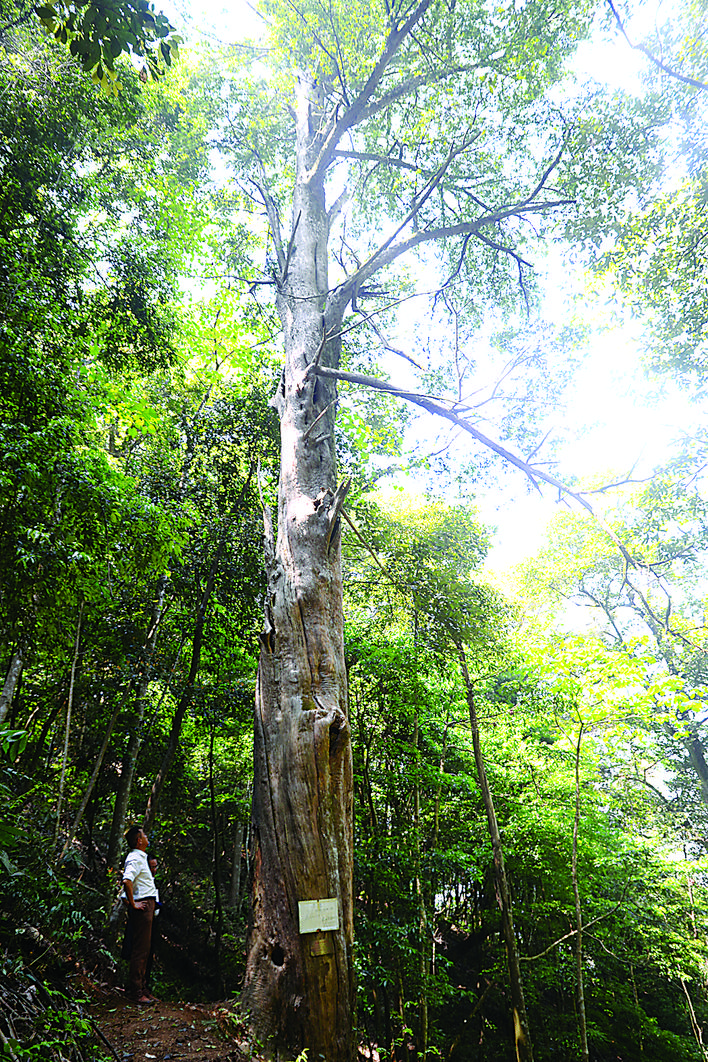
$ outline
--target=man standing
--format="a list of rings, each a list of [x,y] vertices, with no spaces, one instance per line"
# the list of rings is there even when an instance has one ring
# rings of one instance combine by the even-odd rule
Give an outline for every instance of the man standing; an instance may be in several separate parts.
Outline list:
[[[126,860],[123,878],[124,893],[128,908],[128,917],[132,939],[132,949],[130,958],[128,994],[133,1001],[143,1005],[153,1004],[155,1000],[146,988],[146,970],[150,949],[152,926],[156,901],[156,888],[146,855],[149,840],[141,827],[133,826],[125,834],[130,851]]]

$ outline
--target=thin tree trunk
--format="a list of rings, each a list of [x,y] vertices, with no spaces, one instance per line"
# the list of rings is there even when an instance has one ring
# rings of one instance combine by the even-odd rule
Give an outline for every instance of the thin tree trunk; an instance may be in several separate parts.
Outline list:
[[[242,856],[243,848],[246,832],[246,826],[237,820],[234,827],[232,868],[228,903],[231,910],[236,912],[240,904],[241,894],[241,882]]]
[[[77,622],[73,659],[72,663],[68,698],[66,716],[65,733],[58,798],[54,842],[57,846],[59,836],[68,754],[76,666],[79,652],[82,618],[84,605],[82,601]]]
[[[214,585],[215,571],[212,570],[202,597],[197,617],[192,644],[192,651],[188,676],[173,717],[170,733],[161,764],[154,781],[146,807],[143,820],[143,827],[147,833],[153,828],[166,779],[178,748],[184,718],[193,698],[194,686],[200,667],[205,619],[210,596]]]
[[[584,987],[582,939],[583,926],[578,877],[578,843],[580,816],[580,756],[582,737],[584,727],[581,723],[576,746],[575,767],[575,810],[572,853],[572,878],[575,906],[576,928],[576,987],[579,1031],[581,1048],[581,1062],[589,1062],[589,1055]]]
[[[69,846],[73,842],[86,810],[99,774],[118,715],[125,702],[125,698],[117,701],[107,727],[101,748],[95,762],[91,777],[86,788],[61,854],[63,856]]]
[[[111,868],[117,863],[138,756],[142,741],[142,730],[146,704],[147,692],[150,680],[150,665],[155,648],[160,623],[164,613],[164,603],[167,585],[167,575],[163,574],[158,580],[156,594],[151,613],[150,625],[143,650],[142,671],[136,693],[136,704],[133,716],[128,747],[122,762],[122,769],[117,790],[108,848],[107,862]]]
[[[61,709],[61,704],[57,704],[49,713],[43,724],[38,738],[32,745],[29,756],[26,763],[23,763],[24,772],[28,780],[33,778],[37,770],[48,735]],[[62,690],[57,692],[61,694]]]
[[[702,1026],[698,1022],[685,980],[680,977],[680,981],[687,1003],[690,1021],[693,1033],[703,1061],[708,1058],[708,1054],[703,1044]]]
[[[0,725],[2,725],[8,713],[17,684],[22,670],[23,662],[23,656],[21,648],[18,647],[13,653],[3,687],[0,693]]]
[[[701,795],[704,803],[708,803],[708,765],[706,761],[704,745],[698,736],[692,735],[688,738],[684,739],[684,746],[687,751],[689,760],[699,780],[701,789]],[[674,728],[670,728],[674,738],[675,740]]]
[[[520,965],[513,922],[511,897],[504,864],[501,836],[499,830],[491,792],[488,783],[481,746],[473,689],[468,670],[464,648],[459,643],[457,646],[466,693],[477,773],[487,817],[493,853],[493,862],[497,899],[502,917],[502,926],[508,965],[513,1013],[516,1057],[518,1062],[533,1062],[533,1053],[523,992]]]
[[[154,705],[152,712],[144,728],[143,742],[148,741],[153,727],[158,717],[163,704],[168,694],[172,693],[172,684],[175,672],[179,664],[186,639],[186,635],[182,633],[173,661],[170,671],[163,683],[163,687],[159,697]]]
[[[426,1062],[428,1038],[428,927],[426,905],[421,876],[420,796],[419,761],[419,713],[416,705],[414,724],[414,738],[413,743],[415,760],[414,811],[415,877],[415,888],[418,905],[419,965],[420,992],[419,997],[419,1039],[417,1056],[420,1062]]]
[[[419,968],[419,1030],[418,1057],[421,1062],[426,1062],[428,1042],[428,969],[428,928],[426,903],[421,874],[421,835],[420,812],[420,730],[418,705],[416,700],[414,720],[414,737],[413,741],[415,778],[414,789],[414,825],[415,863],[415,887],[418,904]],[[419,618],[418,611],[414,606],[413,613],[413,635],[416,671],[417,667],[418,627]]]
[[[443,737],[442,748],[440,754],[438,768],[438,783],[436,789],[434,804],[434,823],[432,843],[432,851],[437,850],[439,834],[440,802],[441,802],[442,782],[447,751],[448,733],[450,726],[456,725],[448,719],[443,730]]]
[[[248,476],[232,509],[219,541],[210,565],[205,586],[198,609],[192,642],[192,650],[189,673],[174,715],[167,744],[159,770],[155,778],[145,810],[143,827],[147,833],[153,828],[155,822],[164,785],[178,747],[184,718],[193,698],[195,682],[200,668],[206,618],[226,542],[228,531],[242,504],[250,484],[254,469],[253,463],[249,469]]]
[[[149,664],[153,654],[159,625],[164,613],[164,600],[167,584],[167,576],[163,575],[158,582],[156,601],[154,605],[151,625],[144,651],[143,672],[136,699],[136,707],[129,744],[124,760],[116,800],[109,842],[108,863],[114,866],[117,859],[139,752],[143,739],[145,701],[149,680]],[[189,472],[195,457],[197,437],[193,427],[208,402],[212,389],[210,385],[191,424],[184,424],[187,440],[186,450],[182,463],[178,488],[178,496],[183,498]]]
[[[642,1013],[638,997],[634,968],[631,964],[630,971],[632,984],[633,996],[636,1014],[639,1053],[642,1058],[644,1057],[644,1034],[642,1026]]]
[[[400,1039],[397,1044],[394,1041],[394,1055],[402,1062],[409,1056],[408,1023],[406,1015],[406,1002],[404,992],[404,986],[402,972],[399,964],[396,969],[396,986],[397,1006],[400,1025]]]
[[[212,926],[216,925],[215,932],[215,962],[219,986],[220,999],[225,995],[225,988],[221,969],[220,954],[223,926],[222,887],[220,861],[221,847],[216,806],[214,775],[214,749],[215,723],[212,719],[210,736],[209,755],[209,784],[213,839],[213,878],[215,893],[215,905],[212,920]]]
[[[257,1035],[270,1049],[298,1053],[307,1046],[312,1060],[322,1055],[327,1062],[350,1062],[353,1055],[354,978],[353,973],[353,779],[344,651],[339,515],[346,488],[337,489],[333,407],[336,387],[313,374],[314,363],[338,364],[343,307],[328,293],[327,264],[328,226],[322,172],[315,164],[318,148],[317,86],[305,73],[299,78],[296,125],[298,146],[291,247],[279,247],[280,278],[276,299],[284,331],[286,364],[275,401],[281,421],[281,469],[278,493],[277,541],[273,541],[269,513],[265,513],[268,599],[257,681],[254,735],[253,853],[253,915],[242,1000]],[[298,902],[336,899],[339,927],[319,936],[299,933]]]

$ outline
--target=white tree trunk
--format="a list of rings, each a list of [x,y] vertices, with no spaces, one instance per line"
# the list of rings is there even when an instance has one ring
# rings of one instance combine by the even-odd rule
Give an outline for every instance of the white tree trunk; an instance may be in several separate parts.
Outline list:
[[[353,808],[352,763],[343,640],[342,588],[333,411],[335,384],[317,378],[310,367],[319,355],[325,364],[337,365],[341,312],[328,306],[327,255],[327,221],[322,180],[308,176],[317,140],[316,88],[303,78],[298,103],[298,171],[294,197],[293,230],[287,256],[281,256],[278,305],[284,332],[286,369],[274,403],[280,415],[282,444],[276,540],[267,535],[268,601],[257,683],[254,749],[253,844],[253,922],[250,935],[243,1000],[257,1032],[270,1050],[309,1051],[312,1060],[322,1055],[327,1062],[349,1062],[353,1052]],[[298,901],[337,898],[340,928],[321,934],[299,934]]]
[[[13,653],[2,691],[0,693],[0,725],[2,725],[8,713],[11,702],[22,670],[23,662],[22,650],[18,648]]]

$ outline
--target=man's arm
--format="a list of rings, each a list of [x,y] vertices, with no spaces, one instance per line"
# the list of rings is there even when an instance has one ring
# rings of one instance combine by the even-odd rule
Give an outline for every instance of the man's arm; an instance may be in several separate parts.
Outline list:
[[[132,880],[126,878],[122,880],[128,904],[132,909],[143,909],[145,905],[145,901],[141,900],[135,900],[133,894],[133,884]]]

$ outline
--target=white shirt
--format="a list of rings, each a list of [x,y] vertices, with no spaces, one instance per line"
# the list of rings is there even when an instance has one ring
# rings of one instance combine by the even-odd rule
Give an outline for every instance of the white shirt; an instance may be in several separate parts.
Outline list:
[[[123,876],[123,880],[131,880],[133,887],[133,897],[135,901],[151,897],[158,898],[155,882],[148,863],[147,854],[139,849],[134,849],[129,854],[126,860]]]

